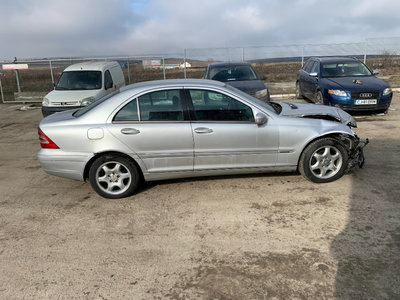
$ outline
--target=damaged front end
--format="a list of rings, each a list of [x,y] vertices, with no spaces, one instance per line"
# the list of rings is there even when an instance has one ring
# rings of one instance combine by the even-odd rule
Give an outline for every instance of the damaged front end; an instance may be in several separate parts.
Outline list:
[[[364,156],[363,149],[369,142],[369,139],[362,140],[356,135],[353,136],[346,136],[341,138],[342,142],[344,142],[347,147],[348,153],[348,164],[346,169],[346,173],[350,171],[352,169],[357,165],[361,168],[363,167],[365,160]]]

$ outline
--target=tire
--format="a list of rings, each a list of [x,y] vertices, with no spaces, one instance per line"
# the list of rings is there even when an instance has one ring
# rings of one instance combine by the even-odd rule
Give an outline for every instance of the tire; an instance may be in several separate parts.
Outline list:
[[[323,96],[321,92],[322,91],[317,91],[314,96],[314,103],[317,104],[324,104]]]
[[[94,161],[89,170],[89,180],[92,187],[100,196],[111,199],[116,199],[131,196],[138,188],[140,181],[140,176],[137,167],[133,161],[122,156],[114,154],[116,155],[105,155],[101,156]]]
[[[296,82],[296,89],[295,98],[298,99],[304,99],[304,95],[303,97],[301,90],[299,83],[300,82]]]
[[[332,138],[322,138],[313,142],[305,148],[300,158],[299,165],[299,170],[302,175],[309,180],[315,183],[324,183],[336,180],[343,176],[347,168],[348,162],[348,155],[344,145],[336,139]]]

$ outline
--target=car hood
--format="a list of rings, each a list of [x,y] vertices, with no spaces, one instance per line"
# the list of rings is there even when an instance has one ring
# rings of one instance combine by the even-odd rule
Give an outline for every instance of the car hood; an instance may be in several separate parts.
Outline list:
[[[53,90],[45,96],[49,101],[54,102],[67,102],[74,101],[78,102],[88,97],[93,97],[100,93],[98,92],[101,90]]]
[[[327,78],[324,79],[331,85],[332,83],[338,85],[342,88],[346,90],[367,90],[365,89],[372,90],[382,90],[390,86],[386,82],[374,76],[356,76],[352,77],[343,77]]]
[[[341,123],[353,127],[357,127],[355,119],[349,114],[339,108],[330,106],[323,105],[309,104],[299,103],[279,102],[279,104],[282,108],[280,115],[293,117],[297,117],[318,119],[322,119],[340,122]]]
[[[248,80],[244,81],[230,81],[224,82],[236,88],[245,92],[259,91],[260,90],[266,89],[266,87],[264,83],[260,80]]]

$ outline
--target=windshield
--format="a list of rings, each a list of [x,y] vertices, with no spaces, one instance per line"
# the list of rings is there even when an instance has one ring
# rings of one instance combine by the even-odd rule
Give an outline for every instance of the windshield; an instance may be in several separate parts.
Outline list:
[[[113,96],[119,93],[119,90],[118,90],[106,95],[99,99],[93,102],[88,105],[81,108],[74,112],[73,115],[76,117],[78,117],[84,114],[100,104]]]
[[[322,64],[321,69],[321,77],[341,77],[364,76],[372,76],[371,71],[362,63],[358,61],[350,61],[352,62],[344,63],[340,62],[334,63],[326,63]]]
[[[62,73],[58,82],[55,89],[58,90],[91,90],[100,89],[102,86],[101,71],[68,71]]]
[[[258,80],[257,75],[254,70],[250,65],[229,65],[225,66],[214,67],[210,69],[208,78],[214,80],[220,81],[222,82],[235,81]]]
[[[225,88],[233,91],[234,93],[239,94],[240,94],[241,97],[249,100],[261,107],[269,111],[279,114],[279,108],[277,108],[274,106],[268,103],[254,97],[236,88],[229,85],[225,85]]]

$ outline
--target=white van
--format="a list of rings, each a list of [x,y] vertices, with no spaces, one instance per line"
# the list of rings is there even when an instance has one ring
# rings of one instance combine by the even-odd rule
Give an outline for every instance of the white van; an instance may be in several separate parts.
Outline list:
[[[44,98],[42,104],[42,113],[44,117],[56,112],[77,108],[88,105],[104,96],[113,92],[125,85],[125,79],[121,68],[118,62],[91,61],[89,62],[77,63],[66,68],[61,75],[56,85],[54,90],[47,94]]]

